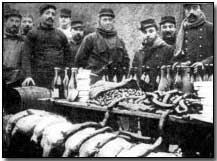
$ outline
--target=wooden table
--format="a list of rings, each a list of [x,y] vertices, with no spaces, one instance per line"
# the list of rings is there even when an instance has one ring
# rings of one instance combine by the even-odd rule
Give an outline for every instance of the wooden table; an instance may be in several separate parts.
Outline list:
[[[61,106],[68,109],[68,108],[77,109],[84,109],[96,111],[102,112],[106,112],[107,110],[106,108],[95,105],[82,102],[70,102],[64,99],[55,99],[47,98],[45,99],[40,99],[40,101],[47,101],[51,103],[56,106]],[[131,116],[146,118],[155,119],[160,119],[161,115],[162,114],[151,113],[149,112],[133,111],[118,109],[115,108],[110,112],[118,115]],[[169,115],[169,120],[174,122],[192,124],[198,124],[208,126],[212,126],[213,124],[213,122],[209,122],[195,119],[191,119],[190,115],[186,118],[185,119],[181,117],[173,115]],[[198,116],[200,115],[199,113]],[[194,115],[195,117],[195,114]]]

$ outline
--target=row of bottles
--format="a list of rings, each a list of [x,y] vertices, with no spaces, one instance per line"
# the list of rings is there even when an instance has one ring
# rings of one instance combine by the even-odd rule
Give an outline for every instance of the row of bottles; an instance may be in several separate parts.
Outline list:
[[[197,68],[196,72],[194,71],[195,69],[189,66],[177,66],[174,71],[172,69],[170,65],[161,67],[161,78],[158,86],[158,90],[163,91],[167,91],[173,89],[177,89],[182,91],[185,93],[189,93],[193,92],[193,83],[196,82],[209,81],[213,81],[213,64],[205,65],[206,68],[202,70],[201,66]]]
[[[67,66],[64,70],[64,77],[62,81],[60,71],[62,70],[58,67],[55,67],[54,70],[54,74],[55,72],[54,78],[52,82],[52,98],[68,98],[69,95],[72,90],[76,89],[76,80],[77,68],[71,68],[71,75],[70,80],[68,73],[69,69]]]

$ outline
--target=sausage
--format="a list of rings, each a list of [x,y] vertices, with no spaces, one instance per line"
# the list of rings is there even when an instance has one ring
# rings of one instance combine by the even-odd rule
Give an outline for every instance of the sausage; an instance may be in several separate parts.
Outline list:
[[[143,100],[148,96],[144,95],[142,96],[136,100],[135,99],[135,103],[138,103]]]
[[[139,141],[147,143],[149,143],[153,142],[153,139],[151,137],[147,137],[141,136],[137,134],[133,133],[127,131],[119,130],[119,134],[121,135],[125,135],[130,137],[131,140]]]
[[[184,99],[179,101],[179,105],[183,110],[182,111],[183,113],[188,111],[188,108],[184,101]]]
[[[183,96],[179,96],[174,100],[171,102],[176,105],[177,105],[182,98],[183,100]]]
[[[152,102],[159,107],[166,109],[169,109],[174,107],[174,104],[168,104],[158,101],[155,97],[154,99],[153,97]]]
[[[172,95],[172,93],[167,93],[169,94],[166,94],[163,98],[162,102],[165,103],[167,103],[169,99]]]

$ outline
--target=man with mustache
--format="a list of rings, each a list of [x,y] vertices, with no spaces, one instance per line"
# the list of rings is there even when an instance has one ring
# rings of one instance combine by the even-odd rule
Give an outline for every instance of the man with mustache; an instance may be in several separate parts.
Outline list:
[[[206,20],[206,16],[204,14],[201,9],[201,4],[193,3],[187,3],[183,5],[184,9],[185,17],[181,24],[180,29],[177,35],[176,45],[176,49],[174,55],[175,56],[174,60],[176,60],[182,64],[185,65],[190,65],[194,68],[194,72],[197,72],[198,67],[202,67],[203,68],[205,63],[206,64],[213,63],[213,24],[210,22]]]
[[[84,37],[84,29],[85,27],[82,21],[80,20],[75,20],[77,21],[72,21],[71,24],[71,36],[72,36],[70,40],[71,54],[72,52],[71,58],[72,58],[71,62],[74,62],[75,57],[79,47],[80,47],[82,41]]]
[[[67,37],[68,41],[71,39],[71,31],[70,33],[71,27],[71,10],[64,8],[60,10],[59,24],[59,28],[58,29],[62,31],[65,35]]]
[[[24,39],[26,38],[26,36],[31,29],[32,29],[34,24],[33,23],[33,16],[29,14],[24,15],[22,16],[21,27],[21,32]]]
[[[91,70],[93,74],[91,80],[92,84],[101,79],[104,73],[108,74],[109,80],[113,80],[112,79],[114,75],[115,68],[119,69],[119,71],[116,69],[117,81],[120,81],[123,73],[120,71],[124,66],[127,70],[129,66],[129,58],[125,46],[124,42],[118,37],[117,32],[114,27],[114,22],[115,15],[112,9],[108,8],[102,8],[99,13],[99,25],[96,30],[96,31],[86,36],[82,42],[80,48],[79,48],[75,58],[75,65],[78,67],[82,67]],[[108,71],[103,69],[108,68]]]
[[[9,9],[5,14],[5,21],[3,41],[3,78],[8,87],[11,88],[19,86],[21,86],[21,84],[24,79],[24,74],[22,68],[22,60],[23,44],[23,40],[19,32],[20,27],[21,23],[21,19],[22,17],[18,11],[14,9]]]
[[[143,37],[142,48],[138,51],[136,52],[134,57],[132,66],[138,68],[137,73],[138,82],[141,88],[146,91],[152,91],[157,90],[158,86],[156,80],[158,72],[157,66],[161,67],[162,65],[166,65],[170,64],[170,61],[173,55],[173,48],[160,38],[159,34],[158,33],[158,27],[154,19],[147,19],[145,20],[140,22],[141,37],[142,36]],[[143,73],[142,66],[149,66],[150,68],[150,80],[149,82],[145,82],[141,77]]]
[[[56,14],[56,6],[49,4],[43,4],[40,8],[40,22],[39,26],[30,31],[27,35],[24,45],[24,61],[26,68],[25,68],[27,76],[26,80],[24,81],[23,85],[28,85],[33,78],[38,86],[50,88],[51,86],[54,75],[54,67],[64,67],[69,65],[68,62],[70,58],[70,48],[66,36],[59,30],[54,28],[54,21]]]
[[[160,28],[162,38],[166,43],[170,45],[174,45],[175,44],[176,36],[176,24],[175,17],[171,16],[163,16],[165,17],[161,17]]]

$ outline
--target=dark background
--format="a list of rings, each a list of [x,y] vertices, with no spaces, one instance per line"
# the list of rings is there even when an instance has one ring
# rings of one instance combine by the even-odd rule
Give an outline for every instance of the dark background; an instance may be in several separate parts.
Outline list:
[[[87,30],[93,30],[97,26],[98,18],[98,13],[101,8],[105,7],[109,7],[113,9],[115,13],[116,17],[116,28],[120,37],[124,40],[129,55],[131,59],[133,58],[135,51],[139,49],[141,45],[140,33],[138,29],[140,21],[149,18],[155,18],[157,23],[159,23],[161,16],[171,15],[176,17],[177,25],[178,29],[183,17],[183,3],[53,3],[57,8],[57,17],[61,8],[66,8],[71,9],[72,13],[72,19],[79,19],[83,20],[87,27]],[[39,8],[43,3],[4,3],[4,7],[6,5],[10,6],[10,8],[14,8],[20,10],[21,14],[31,13],[34,16],[36,24],[39,16]],[[213,3],[207,3],[202,5],[202,9],[207,17],[208,20],[212,22],[213,20]],[[55,25],[58,26],[58,18]]]

